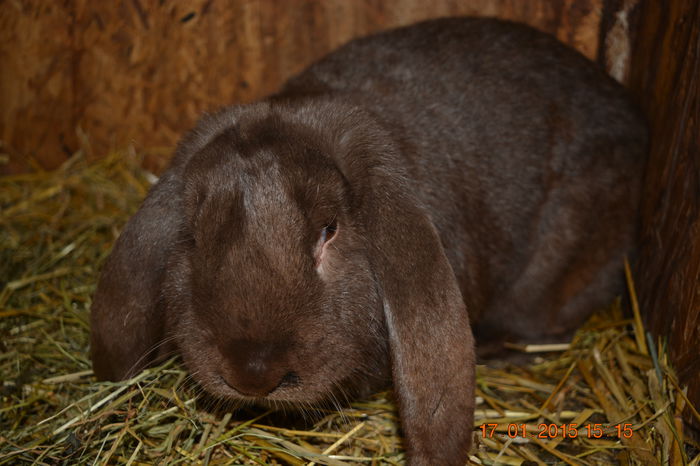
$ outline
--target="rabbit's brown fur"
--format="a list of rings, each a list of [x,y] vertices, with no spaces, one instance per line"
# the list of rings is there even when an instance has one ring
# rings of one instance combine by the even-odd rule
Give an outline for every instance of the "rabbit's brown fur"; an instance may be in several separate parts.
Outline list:
[[[646,139],[645,127],[617,84],[580,55],[546,35],[520,25],[490,19],[447,19],[430,21],[351,42],[289,81],[281,92],[259,103],[232,107],[204,118],[179,146],[170,167],[125,228],[103,270],[92,307],[92,355],[96,374],[103,379],[123,379],[173,351],[179,351],[192,374],[206,390],[223,398],[306,404],[368,393],[393,379],[411,464],[463,464],[471,442],[474,399],[474,354],[470,320],[479,341],[487,343],[565,338],[596,308],[619,292],[621,259],[632,250]]]

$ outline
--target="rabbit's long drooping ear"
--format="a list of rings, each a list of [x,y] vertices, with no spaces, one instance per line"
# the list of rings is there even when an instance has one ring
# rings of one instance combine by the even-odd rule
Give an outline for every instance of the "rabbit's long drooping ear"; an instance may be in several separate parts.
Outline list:
[[[399,191],[385,189],[383,199],[377,199],[370,212],[368,231],[372,238],[376,260],[373,266],[383,294],[385,315],[390,341],[393,380],[409,454],[413,464],[465,464],[471,441],[473,427],[475,360],[472,334],[466,309],[452,269],[448,262],[436,230],[427,216]]]
[[[94,372],[99,379],[118,380],[132,376],[173,350],[166,340],[166,326],[165,311],[160,301],[162,284],[170,251],[177,238],[183,215],[180,205],[182,174],[187,161],[222,129],[233,124],[235,107],[215,115],[204,117],[195,129],[188,134],[179,145],[170,167],[151,190],[140,209],[129,221],[122,232],[103,268],[93,300],[91,311],[91,354]]]
[[[399,145],[371,116],[357,109],[345,109],[346,116],[339,132],[339,168],[355,189],[357,212],[369,247],[368,258],[383,300],[384,316],[388,332],[393,384],[399,408],[402,427],[411,465],[464,465],[472,441],[475,379],[475,356],[474,343],[467,310],[453,270],[448,260],[437,230],[426,210],[418,200],[406,174],[405,157],[399,155]]]
[[[429,219],[401,189],[392,189],[392,185],[380,187],[384,197],[373,202],[368,213],[368,230],[374,247],[374,267],[384,298],[384,310],[390,341],[393,380],[412,464],[464,464],[471,441],[473,426],[475,360],[472,337],[467,311],[453,272],[445,254],[436,230]]]
[[[162,308],[159,304],[161,286],[170,247],[175,240],[179,223],[178,215],[179,175],[173,170],[166,172],[149,194],[139,211],[128,221],[102,271],[91,309],[91,349],[94,372],[99,379],[118,380],[130,377],[154,361],[165,348],[160,344],[165,336],[165,321]]]
[[[408,186],[400,186],[398,180],[388,177],[375,183],[365,211],[365,229],[373,246],[370,259],[384,299],[384,311],[390,342],[393,381],[412,465],[433,464],[449,465],[465,463],[471,442],[473,423],[475,372],[474,344],[466,308],[453,271],[446,256],[436,229],[427,215],[411,196]]]

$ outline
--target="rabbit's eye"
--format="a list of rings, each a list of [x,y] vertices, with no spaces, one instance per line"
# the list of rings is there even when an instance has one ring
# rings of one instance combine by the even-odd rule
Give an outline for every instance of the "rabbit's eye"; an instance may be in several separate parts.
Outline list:
[[[323,228],[321,234],[321,245],[331,240],[335,236],[337,229],[337,223],[335,218],[331,223]]]

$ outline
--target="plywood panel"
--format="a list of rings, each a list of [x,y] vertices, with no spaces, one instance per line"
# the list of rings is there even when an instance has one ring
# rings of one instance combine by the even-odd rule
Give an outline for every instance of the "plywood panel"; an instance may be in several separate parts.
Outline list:
[[[468,1],[448,0],[239,0],[231,1],[197,0],[187,1],[131,0],[122,2],[68,1],[60,3],[34,1],[22,3],[31,14],[21,14],[11,0],[0,5],[14,5],[2,15],[10,30],[33,29],[36,34],[12,45],[0,43],[4,57],[9,57],[9,70],[3,69],[2,94],[13,93],[12,89],[27,85],[41,73],[33,68],[25,69],[21,57],[35,53],[36,43],[49,40],[38,32],[50,24],[50,38],[55,31],[73,31],[72,40],[61,40],[44,51],[46,60],[59,58],[69,72],[65,81],[73,86],[62,86],[56,97],[37,91],[26,93],[22,105],[10,100],[1,118],[3,135],[17,153],[32,154],[48,166],[65,157],[55,133],[72,134],[70,125],[79,125],[90,138],[93,157],[132,143],[140,150],[162,147],[167,150],[156,153],[161,162],[184,130],[191,126],[200,113],[226,104],[248,102],[276,90],[286,79],[326,53],[354,37],[432,17],[451,15],[472,15],[495,16],[526,22],[554,34],[594,59],[598,49],[598,28],[603,0],[472,0]],[[48,105],[53,105],[56,98],[73,110],[58,124],[55,119],[34,123],[33,118]],[[46,149],[36,150],[38,134],[47,139]],[[75,139],[67,142],[67,149],[77,149]]]
[[[15,1],[0,1],[0,152],[10,156],[10,165],[0,165],[0,172],[26,170],[33,164],[26,156],[31,156],[47,168],[55,167],[62,162],[75,147],[75,120],[72,106],[73,100],[73,5],[71,1],[48,1],[37,0]]]
[[[696,406],[700,406],[700,264],[700,3],[694,0],[679,0],[670,2],[645,1],[630,76],[630,85],[648,115],[652,129],[651,149],[642,208],[642,234],[637,275],[641,306],[653,331],[668,342],[674,364],[683,383],[689,385],[689,396]],[[687,412],[687,418],[700,428],[700,423]]]

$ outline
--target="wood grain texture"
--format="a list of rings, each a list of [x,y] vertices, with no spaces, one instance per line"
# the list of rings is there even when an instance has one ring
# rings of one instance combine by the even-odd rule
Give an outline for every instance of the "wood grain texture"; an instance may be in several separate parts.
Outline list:
[[[14,158],[29,154],[46,167],[54,167],[79,147],[74,133],[77,126],[89,136],[92,156],[104,155],[108,150],[134,145],[138,151],[154,154],[148,165],[161,167],[181,133],[192,126],[199,114],[228,104],[249,102],[276,90],[286,79],[351,38],[429,18],[452,15],[494,16],[525,22],[553,34],[595,59],[598,48],[598,28],[603,0],[466,0],[239,0],[231,1],[209,0],[126,0],[122,2],[99,2],[87,0],[66,0],[60,2],[0,0],[2,30],[0,55],[3,59],[0,84],[4,107],[0,118],[0,133]],[[47,69],[53,70],[54,83],[51,92],[31,85],[46,79]]]
[[[600,36],[598,56],[598,60],[612,77],[624,84],[628,83],[631,63],[632,48],[635,37],[639,27],[641,4],[643,0],[605,0],[600,25]]]
[[[696,407],[700,406],[700,263],[700,3],[695,0],[678,0],[671,2],[644,1],[639,32],[634,49],[630,85],[649,118],[652,129],[650,155],[643,198],[640,255],[636,272],[641,306],[654,333],[668,342],[673,362],[683,383],[689,386],[688,394]],[[686,418],[700,428],[700,423],[686,411]]]
[[[22,171],[32,168],[35,160],[45,168],[53,168],[69,156],[75,146],[75,115],[73,111],[74,48],[73,41],[73,6],[72,1],[6,0],[0,2],[0,152],[9,155],[9,165],[0,166],[0,171]]]

